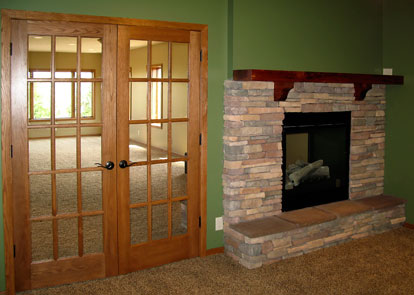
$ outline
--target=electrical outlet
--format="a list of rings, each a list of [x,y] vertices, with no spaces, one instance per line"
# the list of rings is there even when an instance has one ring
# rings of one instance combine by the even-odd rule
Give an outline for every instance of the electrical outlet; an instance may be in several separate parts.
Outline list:
[[[393,75],[393,69],[391,68],[383,68],[383,75]]]
[[[223,217],[216,217],[215,222],[215,229],[216,231],[223,230]]]

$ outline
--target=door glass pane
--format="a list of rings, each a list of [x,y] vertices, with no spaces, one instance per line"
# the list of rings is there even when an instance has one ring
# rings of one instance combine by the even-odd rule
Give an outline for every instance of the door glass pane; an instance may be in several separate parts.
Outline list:
[[[51,114],[51,82],[33,82],[28,84],[28,111],[29,125],[35,125],[40,123],[45,124],[50,124]]]
[[[82,188],[82,211],[93,211],[102,210],[102,171],[92,171],[90,172],[84,172],[81,174]]]
[[[185,234],[187,231],[187,200],[182,200],[184,201],[173,202],[172,205],[172,234],[173,236]]]
[[[55,66],[55,71],[57,72],[63,70],[68,70],[68,69],[72,70],[77,71],[77,37],[56,37],[56,43]],[[56,72],[55,74],[56,79],[58,74]]]
[[[83,217],[83,237],[84,243],[83,245],[85,254],[94,253],[99,253],[103,252],[103,235],[102,233],[103,225],[102,221],[103,217],[101,214],[96,216],[87,216]]]
[[[56,161],[56,169],[71,169],[77,167],[77,145],[76,128],[56,128],[55,131]]]
[[[161,205],[156,205],[152,206],[152,240],[157,240],[161,239],[168,238],[168,204],[159,204]]]
[[[188,83],[172,83],[172,118],[187,118],[188,116]]]
[[[130,82],[130,119],[133,120],[143,120],[147,119],[147,82]]]
[[[148,41],[144,40],[130,40],[130,78],[147,78],[147,70],[146,66],[148,63],[147,59]]]
[[[153,127],[151,129],[152,134],[151,135],[151,159],[154,160],[163,159],[167,159],[168,157],[168,124],[163,124],[163,128],[159,128]]]
[[[101,78],[102,56],[102,38],[81,38],[81,78]],[[90,73],[91,72],[95,73],[93,77],[89,77]]]
[[[156,41],[152,41],[152,57],[151,66],[161,66],[162,70],[162,74],[161,77],[164,78],[168,78],[168,42]],[[155,72],[151,72],[151,77],[154,78],[160,78],[160,76]]]
[[[172,78],[180,78],[184,79],[188,78],[188,72],[189,48],[189,44],[187,43],[172,43]]]
[[[101,163],[101,147],[102,141],[101,137],[102,127],[81,127],[81,164],[82,168],[89,167],[96,167],[95,163]]]
[[[172,123],[172,156],[173,158],[182,157],[186,155],[187,153],[187,122],[179,122],[175,123]]]
[[[30,205],[31,213],[32,217],[46,216],[50,216],[52,213],[52,188],[51,175],[30,175],[29,178]]]
[[[151,165],[151,200],[153,201],[167,199],[168,195],[168,164],[164,163],[166,164],[159,164]]]
[[[166,118],[168,118],[168,100],[167,102],[168,94],[168,83],[156,82],[152,82],[151,85],[151,119],[154,120]],[[161,127],[160,123],[153,123],[153,126]]]
[[[182,197],[187,195],[187,162],[183,161],[179,161],[181,162],[174,162],[171,164],[172,176],[172,196],[173,198],[178,197]]]
[[[131,124],[129,127],[129,134],[130,138],[129,143],[129,159],[134,162],[141,161],[147,161],[147,124]]]
[[[77,218],[67,218],[63,219],[58,219],[58,257],[63,257],[78,256],[78,225]]]
[[[77,173],[63,173],[61,174],[56,174],[56,194],[58,214],[70,213],[77,212]]]
[[[55,82],[55,117],[58,121],[58,119],[74,119],[76,116],[76,82]],[[57,73],[54,74],[57,75]],[[69,122],[64,122],[67,123]]]
[[[49,220],[45,221],[36,221],[32,222],[31,232],[32,234],[32,261],[50,260],[53,259],[53,236],[52,221]]]
[[[51,36],[32,36],[34,35],[28,37],[28,78],[51,78]],[[33,70],[38,70],[43,72],[41,77],[35,77],[33,74]]]
[[[29,143],[29,171],[40,171],[51,170],[51,131],[48,127],[44,129],[30,129],[28,133]]]
[[[148,241],[148,228],[147,211],[147,207],[141,207],[137,208],[131,208],[130,211],[130,220],[131,240],[131,244],[137,244],[142,243]]]
[[[147,167],[146,165],[144,166],[138,166],[130,167],[129,170],[130,176],[129,174],[130,182],[130,204],[133,204],[147,202]]]
[[[81,113],[82,123],[98,123],[102,122],[102,98],[101,93],[102,93],[101,89],[102,83],[100,82],[81,82]]]

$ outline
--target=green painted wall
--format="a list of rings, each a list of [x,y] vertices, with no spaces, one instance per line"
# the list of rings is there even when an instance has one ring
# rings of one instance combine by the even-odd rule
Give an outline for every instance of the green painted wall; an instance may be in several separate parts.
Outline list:
[[[36,1],[24,0],[1,0],[0,8],[50,12],[66,13],[146,19],[208,24],[209,30],[208,106],[208,151],[207,210],[207,248],[221,247],[223,243],[222,231],[214,231],[215,217],[222,215],[222,189],[221,184],[222,158],[222,133],[223,123],[222,118],[223,82],[226,78],[227,72],[227,1],[219,0],[202,1],[186,0],[153,0],[149,1],[137,0],[91,0],[87,1],[81,0],[62,1],[50,0],[40,0]],[[4,269],[4,244],[0,241],[0,290],[4,290],[5,286]],[[2,211],[1,213],[0,237],[3,242]]]
[[[413,34],[414,20],[414,2],[403,0],[384,0],[383,29],[383,54],[384,52],[383,64],[385,68],[393,68],[393,73],[397,75],[404,75],[404,86],[387,86],[386,134],[385,175],[385,192],[397,196],[407,199],[406,210],[407,218],[407,222],[414,223],[414,195],[412,186],[414,183],[414,174],[411,169],[414,165],[414,159],[412,155],[414,150],[414,121],[413,117],[414,103],[414,38]]]
[[[310,1],[258,0],[253,2],[249,0],[234,0],[233,59],[234,69],[246,69],[250,68],[263,69],[295,70],[337,72],[368,73],[382,73],[382,34],[381,30],[382,18],[382,6],[380,0],[350,0],[344,1],[316,0]]]

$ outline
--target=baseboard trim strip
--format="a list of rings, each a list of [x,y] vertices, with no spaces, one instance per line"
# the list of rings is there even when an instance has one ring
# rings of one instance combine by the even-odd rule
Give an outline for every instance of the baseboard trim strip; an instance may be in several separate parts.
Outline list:
[[[219,247],[217,248],[207,249],[206,252],[206,256],[218,254],[224,253],[224,247]]]

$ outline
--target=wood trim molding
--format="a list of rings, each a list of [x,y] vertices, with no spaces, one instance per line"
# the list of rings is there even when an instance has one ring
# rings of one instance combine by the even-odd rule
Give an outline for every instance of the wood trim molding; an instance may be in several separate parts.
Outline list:
[[[250,69],[246,70],[233,70],[233,79],[236,81],[267,81],[274,82],[274,101],[282,101],[286,99],[289,92],[294,86],[294,82],[308,82],[331,83],[350,83],[354,84],[355,94],[354,92],[355,99],[359,101],[364,99],[367,92],[372,88],[372,84],[387,84],[402,85],[404,82],[404,76],[380,75],[360,74],[338,73],[316,72],[291,71],[269,70],[263,70]]]
[[[406,222],[402,225],[407,228],[412,229],[414,230],[414,224],[411,224]]]
[[[208,249],[206,252],[206,256],[208,256],[218,254],[224,253],[224,247],[220,247],[216,248]]]
[[[193,31],[202,31],[208,26],[203,24],[198,24],[179,22],[175,22],[151,20],[134,19],[118,17],[108,17],[87,15],[75,14],[52,13],[48,12],[39,12],[19,10],[2,9],[2,17],[7,16],[11,19],[37,20],[42,21],[65,21],[89,23],[111,24],[120,25],[142,26],[164,28],[168,28]]]
[[[2,153],[2,163],[3,205],[4,238],[5,254],[5,260],[6,284],[9,294],[15,294],[15,277],[14,268],[13,245],[13,217],[12,194],[12,164],[10,155],[11,139],[11,76],[11,58],[10,53],[11,31],[11,18],[2,11],[1,26],[1,53],[2,57],[1,72],[1,99],[2,107],[1,111]]]
[[[200,150],[200,214],[201,218],[200,239],[199,245],[200,249],[199,254],[202,257],[206,255],[207,223],[207,141],[207,119],[208,97],[208,29],[206,25],[201,32],[201,50],[202,52],[200,86],[200,113],[199,111],[200,119],[200,131],[202,140]]]

